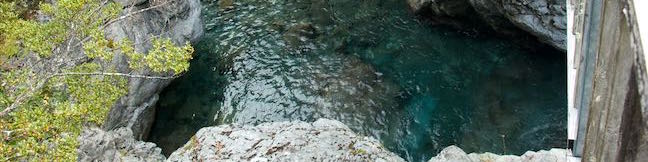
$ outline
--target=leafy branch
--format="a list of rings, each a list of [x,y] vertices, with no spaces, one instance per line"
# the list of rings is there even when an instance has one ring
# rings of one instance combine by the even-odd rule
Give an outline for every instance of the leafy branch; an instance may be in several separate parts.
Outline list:
[[[17,14],[15,3],[0,2],[0,108],[4,107],[0,113],[0,131],[14,133],[0,134],[0,157],[9,157],[10,161],[68,161],[76,159],[76,136],[80,133],[81,125],[89,124],[100,125],[112,104],[126,94],[128,78],[155,79],[168,80],[176,77],[188,69],[193,49],[189,44],[179,45],[166,38],[152,37],[151,43],[152,47],[148,53],[136,52],[134,43],[126,39],[114,40],[106,38],[104,32],[107,27],[127,18],[171,4],[174,0],[168,0],[159,4],[127,13],[122,13],[122,6],[109,0],[57,0],[56,4],[42,3],[39,7],[40,13],[44,13],[45,20],[26,19]],[[118,71],[112,60],[117,53],[127,57],[130,71],[144,71],[159,74],[174,74],[170,76],[152,76]]]
[[[133,74],[118,73],[98,72],[86,73],[74,72],[70,72],[68,73],[59,73],[54,75],[54,76],[58,76],[77,75],[87,75],[92,76],[92,75],[111,76],[119,76],[131,78],[135,78],[152,79],[156,79],[167,80],[177,78],[177,76],[168,76],[170,77],[156,76],[139,75]]]
[[[59,73],[50,75],[36,84],[36,87],[31,88],[25,92],[20,94],[11,105],[7,107],[2,111],[0,113],[0,117],[6,116],[9,113],[14,110],[22,103],[26,100],[34,96],[37,91],[43,88],[48,81],[53,77],[57,76],[80,75],[84,75],[91,76],[95,75],[106,76],[118,76],[132,78],[154,79],[158,79],[167,80],[177,78],[177,76],[164,77],[162,76],[154,76],[140,75],[132,74],[118,73],[96,72],[90,72],[86,73],[78,72],[70,72],[66,73]]]

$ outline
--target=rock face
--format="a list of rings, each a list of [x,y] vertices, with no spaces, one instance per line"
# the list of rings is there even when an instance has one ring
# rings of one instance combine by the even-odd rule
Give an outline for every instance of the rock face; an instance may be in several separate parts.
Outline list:
[[[153,143],[138,141],[134,140],[133,135],[131,130],[127,128],[122,128],[107,132],[100,129],[93,128],[95,129],[85,129],[79,137],[80,146],[77,150],[78,154],[78,161],[162,161],[166,158],[161,153],[161,149],[156,147],[157,146]]]
[[[257,126],[246,126],[224,125],[213,127],[203,128],[186,144],[177,150],[169,157],[168,161],[207,161],[222,160],[245,161],[301,161],[305,160],[316,161],[405,161],[385,148],[375,139],[356,135],[345,125],[337,121],[324,119],[320,119],[313,123],[299,122],[278,122],[261,124]]]
[[[542,150],[537,152],[528,151],[521,156],[507,155],[499,155],[491,153],[487,153],[477,154],[476,153],[466,154],[463,150],[458,147],[454,146],[449,146],[444,149],[435,157],[431,158],[428,162],[449,162],[447,161],[456,162],[481,162],[485,161],[490,162],[490,161],[503,162],[566,162],[567,160],[568,151],[564,149],[552,149],[549,151]]]
[[[476,14],[480,16],[482,21],[498,32],[509,33],[513,31],[513,28],[517,28],[527,32],[536,37],[541,41],[563,51],[566,51],[566,31],[567,27],[566,10],[566,2],[559,0],[408,0],[408,3],[415,12],[440,23],[449,23],[454,25],[457,22],[466,21]],[[453,19],[456,21],[443,21],[448,19]]]
[[[203,33],[203,27],[200,18],[201,7],[200,0],[116,0],[116,2],[128,7],[124,8],[124,14],[144,9],[150,7],[154,8],[144,12],[140,12],[108,26],[105,31],[108,38],[115,40],[128,39],[132,41],[135,45],[135,49],[139,52],[145,53],[151,48],[151,38],[157,36],[168,38],[177,44],[182,45],[187,42],[195,42]],[[153,121],[155,110],[154,106],[158,99],[158,95],[162,89],[168,85],[171,80],[159,80],[136,78],[131,78],[129,81],[129,93],[118,101],[112,108],[104,125],[105,129],[110,130],[122,127],[127,127],[132,129],[135,138],[140,140],[146,137]],[[172,74],[156,74],[150,71],[131,71],[128,67],[128,60],[124,57],[118,54],[113,61],[119,72],[146,75],[164,75],[168,76]]]

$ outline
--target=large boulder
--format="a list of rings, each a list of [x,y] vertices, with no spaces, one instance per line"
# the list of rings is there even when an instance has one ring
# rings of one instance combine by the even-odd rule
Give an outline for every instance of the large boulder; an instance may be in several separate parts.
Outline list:
[[[203,33],[203,27],[200,17],[201,7],[200,0],[114,0],[126,7],[122,15],[130,15],[125,18],[109,25],[105,31],[108,38],[115,40],[130,39],[135,45],[135,50],[142,53],[146,53],[151,47],[151,39],[158,36],[171,39],[175,43],[179,45],[183,45],[188,42],[196,42]],[[154,118],[155,110],[155,104],[162,89],[168,85],[171,80],[150,79],[140,78],[130,78],[128,85],[128,94],[117,101],[112,108],[105,122],[104,127],[106,130],[110,130],[122,127],[126,127],[131,129],[135,138],[141,140],[147,137]],[[148,70],[133,71],[128,68],[128,59],[118,53],[113,62],[119,72],[124,73],[146,75],[169,76],[174,75],[169,73],[165,74],[158,74]],[[152,8],[141,12],[137,12],[150,7]]]
[[[380,142],[370,137],[359,136],[354,133],[345,125],[337,121],[325,119],[320,119],[313,123],[299,122],[280,122],[266,123],[255,126],[233,125],[224,125],[204,128],[198,131],[195,136],[191,138],[189,142],[171,154],[168,161],[212,161],[216,160],[247,161],[349,161],[405,161],[382,146]]]
[[[566,10],[566,2],[559,0],[407,0],[412,10],[421,15],[440,23],[444,23],[454,25],[459,22],[472,21],[467,19],[474,18],[474,14],[478,14],[482,22],[486,24],[496,31],[503,33],[508,33],[515,32],[513,28],[520,29],[527,32],[536,37],[541,41],[562,51],[566,51],[566,31],[567,27]],[[454,21],[448,21],[448,19],[454,19]]]
[[[203,128],[182,147],[173,152],[166,161],[288,161],[301,161],[305,160],[318,161],[404,161],[403,159],[388,150],[376,139],[357,135],[345,125],[337,121],[325,119],[320,119],[313,123],[299,122],[275,122],[261,124],[257,126],[241,125],[225,125]],[[153,143],[135,140],[131,129],[124,127],[109,131],[93,128],[85,129],[78,139],[80,145],[77,150],[79,161],[164,161],[165,158],[158,147]]]
[[[153,143],[138,141],[134,140],[133,135],[131,130],[127,128],[122,128],[110,131],[106,131],[95,128],[88,129],[85,129],[78,138],[80,146],[77,150],[78,154],[78,161],[162,161],[166,158],[161,153],[161,149],[156,147],[157,146]]]

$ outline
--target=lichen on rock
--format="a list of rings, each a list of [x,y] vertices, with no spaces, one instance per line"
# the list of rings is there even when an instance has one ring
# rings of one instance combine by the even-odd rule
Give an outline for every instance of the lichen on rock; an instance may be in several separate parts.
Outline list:
[[[325,119],[320,119],[312,123],[300,122],[277,122],[261,124],[257,126],[237,125],[225,125],[203,128],[184,146],[177,150],[169,157],[168,161],[204,161],[223,160],[246,161],[301,161],[305,160],[320,161],[404,161],[400,157],[389,151],[378,141],[370,137],[364,137],[355,134],[345,125],[337,121]]]

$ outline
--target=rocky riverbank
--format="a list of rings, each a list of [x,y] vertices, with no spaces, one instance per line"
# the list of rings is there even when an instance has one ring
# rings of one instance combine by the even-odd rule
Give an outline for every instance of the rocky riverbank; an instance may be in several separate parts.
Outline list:
[[[161,154],[161,150],[153,143],[134,140],[130,130],[124,128],[106,132],[98,129],[88,129],[79,137],[80,145],[78,152],[80,161],[204,161],[223,160],[246,161],[296,161],[308,159],[318,161],[405,161],[388,150],[378,141],[372,138],[357,135],[341,122],[327,119],[320,119],[312,123],[296,121],[292,122],[280,122],[264,123],[256,126],[244,125],[225,125],[203,128],[182,147],[178,149],[167,159]],[[550,161],[566,161],[568,150],[560,149],[553,149],[549,151],[528,152],[521,156],[507,155],[498,155],[490,153],[477,154],[473,153],[467,154],[457,146],[450,146],[428,161],[433,162],[449,161],[468,162],[491,161],[527,161],[531,162]]]
[[[493,0],[461,0],[457,1],[439,0],[407,0],[411,8],[418,12],[435,13],[427,16],[438,18],[459,19],[474,11],[480,15],[482,19],[495,29],[505,29],[512,24],[536,36],[541,40],[559,49],[565,50],[565,3],[561,1],[547,0],[534,1],[520,0],[508,2]],[[199,0],[165,0],[161,1],[133,0],[121,0],[117,1],[126,7],[123,12],[131,12],[154,6],[156,7],[141,13],[135,14],[110,25],[106,30],[107,36],[112,39],[117,40],[128,38],[134,42],[137,51],[144,53],[150,48],[150,37],[157,36],[168,37],[178,44],[186,42],[196,42],[203,33],[203,27],[200,19],[201,7]],[[126,127],[131,129],[136,139],[141,140],[148,136],[154,117],[155,107],[160,91],[169,84],[171,80],[155,80],[139,78],[129,78],[129,94],[120,99],[112,108],[103,127],[108,130]],[[168,76],[172,74],[155,74],[150,71],[129,71],[127,59],[118,55],[113,63],[123,73],[146,75],[163,75]]]
[[[404,161],[400,157],[389,151],[378,141],[372,138],[357,135],[345,125],[337,121],[321,119],[313,123],[297,122],[285,122],[267,123],[256,126],[236,125],[225,125],[203,128],[185,145],[171,154],[168,160],[161,153],[161,149],[149,142],[141,142],[148,136],[155,114],[155,107],[160,91],[169,84],[170,80],[154,80],[133,78],[129,79],[129,93],[118,101],[112,109],[103,129],[88,129],[80,136],[79,161],[165,161],[218,160],[255,160],[266,161],[311,159],[316,160],[389,161]],[[127,7],[125,11],[135,11],[158,5],[160,6],[130,17],[109,26],[106,32],[109,37],[116,40],[127,38],[137,44],[136,50],[145,53],[150,47],[149,37],[158,36],[171,38],[175,43],[196,42],[203,33],[202,21],[200,19],[200,0],[165,0],[161,1],[133,0],[118,1]],[[498,5],[496,10],[486,12],[487,5],[500,4],[498,2],[470,0],[452,2],[447,5],[431,5],[445,3],[445,1],[408,0],[414,10],[431,11],[449,15],[450,20],[464,14],[466,10],[476,10],[495,29],[521,29],[527,31],[547,43],[559,49],[564,45],[564,40],[560,40],[560,18],[559,7],[548,2],[544,4],[516,3],[503,8]],[[128,61],[118,55],[114,63],[122,73],[169,76],[172,74],[155,74],[149,71],[128,71]],[[454,149],[452,156],[443,153],[436,157],[460,157],[464,159],[474,160],[470,154],[465,156]],[[372,69],[362,67],[358,69],[348,68],[348,70],[370,71],[373,75]],[[463,2],[470,3],[469,7],[463,6],[462,10],[456,10]],[[552,8],[548,13],[544,13],[542,6]],[[517,17],[506,14],[515,9]],[[286,40],[296,40],[291,37],[285,37]],[[488,157],[498,157],[493,154],[488,154]],[[559,15],[555,19],[548,15]],[[530,9],[528,5],[534,5]]]
[[[202,161],[223,160],[246,161],[297,161],[307,159],[317,161],[405,161],[388,150],[376,139],[357,135],[345,125],[338,121],[325,119],[320,119],[312,123],[300,122],[280,122],[266,123],[255,126],[243,125],[225,125],[203,128],[182,147],[173,152],[166,161]],[[106,132],[98,129],[88,129],[79,137],[80,145],[78,151],[79,161],[164,161],[165,157],[161,153],[161,149],[156,147],[154,143],[138,141],[133,139],[132,132],[128,129],[122,128]]]

